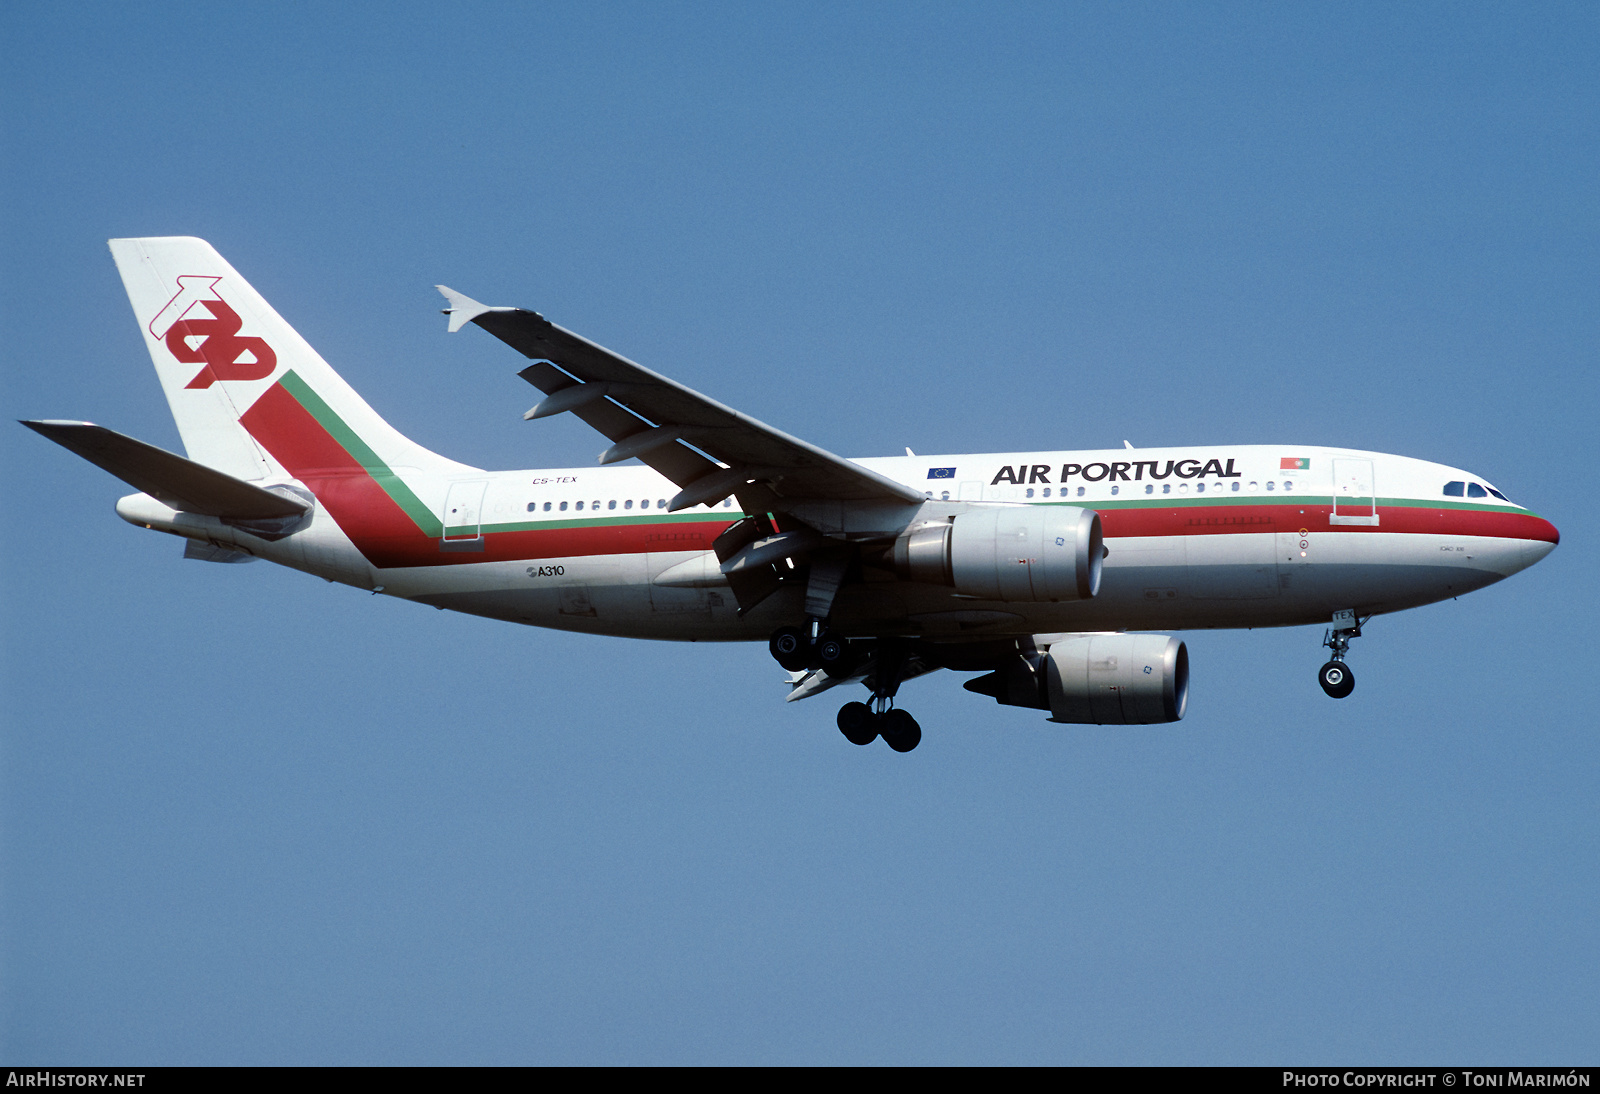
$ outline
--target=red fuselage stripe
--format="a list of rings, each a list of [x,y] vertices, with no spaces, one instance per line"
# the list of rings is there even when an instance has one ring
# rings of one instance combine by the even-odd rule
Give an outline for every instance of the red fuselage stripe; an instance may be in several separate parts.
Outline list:
[[[274,384],[241,418],[241,423],[291,475],[303,482],[366,558],[379,568],[449,565],[597,555],[709,550],[714,539],[733,522],[719,516],[701,521],[518,529],[485,534],[481,551],[442,551],[439,540],[426,535],[374,478],[281,384]],[[1399,532],[1482,536],[1557,542],[1558,534],[1547,521],[1528,513],[1380,506],[1381,526],[1330,524],[1328,505],[1223,505],[1198,507],[1155,507],[1100,510],[1107,538],[1188,535],[1217,535],[1291,531],[1376,533]]]
[[[1409,506],[1378,506],[1379,525],[1333,524],[1331,507],[1326,505],[1220,505],[1183,508],[1159,507],[1100,510],[1105,535],[1109,538],[1300,531],[1321,532],[1446,534],[1558,542],[1556,528],[1543,518],[1524,512],[1433,508]]]

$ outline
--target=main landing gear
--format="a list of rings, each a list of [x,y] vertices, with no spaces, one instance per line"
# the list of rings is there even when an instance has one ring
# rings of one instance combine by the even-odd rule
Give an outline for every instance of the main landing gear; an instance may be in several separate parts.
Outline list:
[[[1350,641],[1361,636],[1361,622],[1352,611],[1336,613],[1333,627],[1326,632],[1323,645],[1332,651],[1331,659],[1319,669],[1318,682],[1328,696],[1339,699],[1349,696],[1354,690],[1355,682],[1353,673],[1345,661]]]
[[[814,620],[806,627],[782,627],[775,631],[769,639],[769,651],[782,667],[792,672],[808,669],[820,669],[833,677],[846,677],[855,668],[856,660],[849,642],[826,626],[823,620]]]
[[[880,736],[891,749],[903,753],[913,750],[921,742],[921,727],[907,711],[887,705],[893,700],[881,700],[875,697],[871,706],[861,702],[851,702],[842,706],[837,716],[837,724],[843,735],[853,744],[865,746]]]
[[[902,643],[892,640],[879,640],[869,644],[853,644],[827,627],[825,620],[813,617],[805,627],[781,627],[769,638],[769,650],[780,665],[792,672],[818,668],[831,677],[842,681],[859,671],[864,651],[871,659],[864,683],[874,692],[870,703],[849,702],[838,712],[837,725],[845,737],[854,744],[864,746],[881,737],[892,750],[904,753],[915,749],[922,739],[921,727],[908,712],[894,707],[894,697],[906,671],[907,651]]]

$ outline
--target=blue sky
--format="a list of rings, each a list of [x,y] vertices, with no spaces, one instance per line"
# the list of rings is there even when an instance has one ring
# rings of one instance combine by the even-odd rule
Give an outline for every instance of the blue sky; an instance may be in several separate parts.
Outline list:
[[[1061,727],[965,693],[949,672],[905,687],[926,739],[909,757],[842,741],[831,698],[784,705],[782,675],[761,646],[652,644],[522,629],[369,596],[271,566],[207,566],[112,514],[120,483],[18,427],[0,431],[0,464],[15,531],[4,540],[0,1052],[9,1063],[1118,1062],[1593,1063],[1600,1038],[1600,751],[1592,683],[1600,104],[1600,16],[1588,5],[569,5],[159,5],[7,6],[0,174],[6,415],[89,419],[174,449],[178,439],[103,241],[117,235],[205,236],[395,425],[436,450],[486,468],[587,465],[603,444],[576,421],[525,422],[521,359],[479,331],[446,337],[434,284],[529,308],[779,427],[847,456],[1194,443],[1331,444],[1401,453],[1471,468],[1560,527],[1563,545],[1537,568],[1467,598],[1375,621],[1355,647],[1356,695],[1334,704],[1316,688],[1320,629],[1187,633],[1195,680],[1186,721],[1150,728]]]

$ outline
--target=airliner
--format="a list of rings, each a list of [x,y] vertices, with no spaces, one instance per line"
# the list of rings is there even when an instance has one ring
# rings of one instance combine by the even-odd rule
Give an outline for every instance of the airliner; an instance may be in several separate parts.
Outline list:
[[[525,419],[574,414],[607,440],[595,466],[490,472],[448,459],[408,439],[382,419],[207,242],[190,236],[110,240],[110,247],[187,452],[185,458],[92,423],[44,419],[22,423],[133,486],[115,510],[128,523],[183,538],[185,558],[226,564],[264,559],[378,594],[516,623],[621,637],[709,641],[767,641],[796,701],[841,685],[863,685],[869,695],[840,708],[836,725],[851,743],[911,751],[923,732],[896,699],[901,683],[939,668],[977,674],[963,686],[1007,706],[1045,710],[1053,723],[1117,725],[1177,722],[1187,710],[1189,667],[1185,642],[1157,631],[1322,624],[1329,655],[1317,678],[1331,698],[1351,695],[1350,643],[1372,617],[1463,595],[1533,565],[1558,545],[1558,529],[1472,472],[1402,456],[1301,444],[1217,446],[843,458],[756,420],[520,308],[488,306],[443,285],[449,333],[474,324],[530,361],[518,374],[538,393]]]

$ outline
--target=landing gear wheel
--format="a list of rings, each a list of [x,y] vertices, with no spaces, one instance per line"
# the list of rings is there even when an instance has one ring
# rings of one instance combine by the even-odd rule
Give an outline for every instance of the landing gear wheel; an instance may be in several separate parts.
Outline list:
[[[821,669],[831,677],[840,678],[848,676],[855,663],[855,658],[848,642],[836,633],[829,630],[818,639],[815,649],[816,659]]]
[[[920,726],[910,714],[903,710],[896,708],[883,715],[880,730],[886,744],[895,751],[903,753],[909,752],[916,748],[922,737]]]
[[[837,714],[837,725],[842,733],[851,743],[862,746],[869,744],[879,736],[879,720],[865,703],[852,702],[844,705]]]
[[[1321,688],[1332,698],[1341,699],[1350,695],[1353,691],[1355,684],[1353,673],[1343,661],[1334,660],[1327,663],[1319,670],[1318,678]]]
[[[810,650],[807,635],[798,627],[783,627],[773,632],[769,640],[769,651],[780,666],[792,672],[808,668]]]

